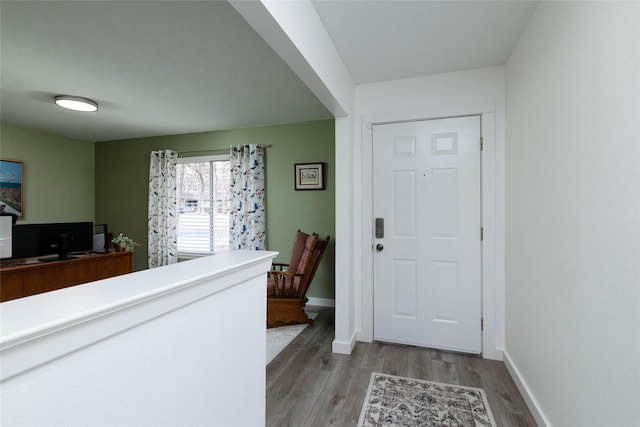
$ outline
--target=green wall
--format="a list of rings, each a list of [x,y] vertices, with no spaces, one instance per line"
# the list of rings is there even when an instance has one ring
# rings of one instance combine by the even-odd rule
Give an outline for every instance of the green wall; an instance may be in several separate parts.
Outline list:
[[[323,237],[330,235],[332,240],[308,293],[310,297],[334,299],[334,239],[335,234],[334,123],[332,119],[318,121],[191,134],[102,142],[95,143],[95,195],[96,223],[107,223],[114,234],[122,232],[142,244],[135,256],[136,269],[144,269],[147,265],[147,212],[149,155],[152,150],[171,149],[184,153],[213,150],[228,150],[231,145],[246,144],[250,143],[272,145],[267,150],[266,189],[268,250],[280,251],[279,261],[288,263],[297,228],[309,232],[316,231]],[[326,162],[326,191],[294,191],[294,163]]]
[[[36,223],[94,221],[94,179],[95,175],[94,142],[77,140],[37,131],[21,128],[6,124],[0,124],[0,157],[25,161],[24,202],[24,220],[18,220],[18,224]]]

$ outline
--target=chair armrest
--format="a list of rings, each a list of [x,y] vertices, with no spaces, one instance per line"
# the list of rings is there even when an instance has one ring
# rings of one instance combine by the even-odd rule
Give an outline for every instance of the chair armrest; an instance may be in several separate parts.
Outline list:
[[[274,292],[276,297],[287,297],[291,296],[292,285],[289,289],[285,288],[288,279],[289,279],[289,283],[293,284],[294,277],[301,277],[304,275],[300,274],[291,272],[272,270],[267,273],[269,277],[273,280],[273,284]]]
[[[272,263],[272,270],[277,271],[283,271],[289,267],[289,264],[281,263]]]
[[[303,275],[302,274],[290,272],[275,270],[273,270],[266,273],[270,276],[275,280],[279,281],[288,278],[300,277]]]

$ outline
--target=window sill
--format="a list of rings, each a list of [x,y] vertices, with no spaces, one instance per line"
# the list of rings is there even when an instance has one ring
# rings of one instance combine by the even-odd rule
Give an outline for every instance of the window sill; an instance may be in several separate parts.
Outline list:
[[[178,259],[181,260],[187,260],[196,259],[212,255],[215,255],[215,253],[178,253]]]

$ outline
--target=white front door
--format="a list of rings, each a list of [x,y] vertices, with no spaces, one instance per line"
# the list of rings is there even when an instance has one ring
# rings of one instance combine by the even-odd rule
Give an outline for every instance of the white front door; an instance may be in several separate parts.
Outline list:
[[[463,117],[374,125],[373,132],[374,292],[374,339],[379,340],[481,354],[481,195],[480,116]]]

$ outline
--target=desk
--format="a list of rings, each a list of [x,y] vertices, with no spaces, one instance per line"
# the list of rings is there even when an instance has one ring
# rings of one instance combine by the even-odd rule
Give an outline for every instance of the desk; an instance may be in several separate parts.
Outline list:
[[[0,269],[0,302],[2,302],[64,288],[133,272],[133,252],[115,252],[106,254],[87,254],[65,260],[46,262],[38,262],[36,258],[5,261]]]

